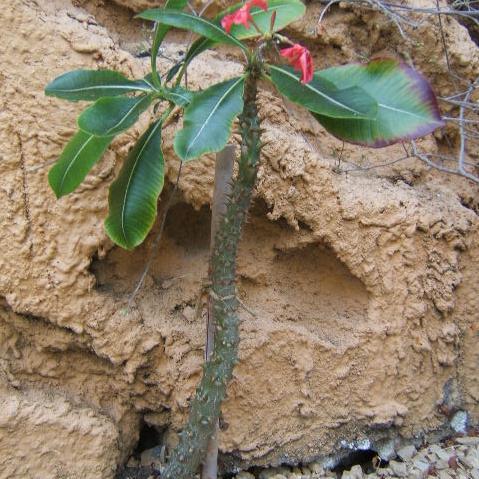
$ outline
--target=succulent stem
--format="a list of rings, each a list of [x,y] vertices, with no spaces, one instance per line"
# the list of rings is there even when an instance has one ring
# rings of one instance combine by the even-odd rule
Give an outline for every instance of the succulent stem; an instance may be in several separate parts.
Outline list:
[[[188,422],[181,433],[179,442],[162,474],[163,479],[193,479],[206,452],[208,442],[215,431],[215,425],[219,416],[221,404],[226,394],[226,389],[232,375],[237,359],[239,339],[239,318],[237,312],[239,303],[236,294],[236,265],[237,251],[256,180],[261,148],[259,121],[256,103],[257,83],[260,73],[258,64],[251,62],[245,83],[243,111],[239,118],[242,139],[238,174],[233,184],[225,215],[221,220],[215,239],[211,260],[211,292],[212,309],[215,319],[216,327],[213,356],[204,364],[203,376],[191,405]]]

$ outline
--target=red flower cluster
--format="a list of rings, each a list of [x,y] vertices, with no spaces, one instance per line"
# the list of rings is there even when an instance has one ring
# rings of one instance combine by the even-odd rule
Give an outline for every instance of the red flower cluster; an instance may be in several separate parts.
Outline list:
[[[266,11],[268,7],[266,0],[251,0],[246,3],[239,9],[231,14],[227,15],[221,20],[221,24],[227,33],[230,33],[231,28],[233,24],[242,24],[246,29],[250,29],[250,22],[252,18],[250,11],[253,6],[256,6]]]
[[[306,83],[310,82],[313,78],[313,64],[311,54],[308,49],[304,47],[299,44],[295,44],[291,47],[282,49],[280,51],[280,55],[288,59],[289,63],[293,66],[296,71],[301,71],[301,82]]]

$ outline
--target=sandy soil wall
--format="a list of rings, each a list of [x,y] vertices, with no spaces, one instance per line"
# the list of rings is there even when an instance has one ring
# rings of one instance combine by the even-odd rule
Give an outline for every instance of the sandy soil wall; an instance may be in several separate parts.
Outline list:
[[[255,202],[241,248],[239,272],[239,293],[254,315],[242,312],[240,361],[223,408],[221,448],[226,466],[305,461],[357,447],[375,448],[385,454],[402,442],[441,429],[459,411],[466,411],[473,423],[479,418],[478,335],[478,268],[479,262],[477,188],[463,179],[437,173],[414,159],[363,172],[337,173],[337,157],[343,146],[306,115],[265,90],[260,94],[266,141]],[[126,153],[148,121],[148,114],[132,130],[116,139],[106,155],[75,193],[57,202],[47,183],[47,170],[75,130],[75,117],[83,107],[43,96],[45,83],[68,69],[107,67],[140,78],[148,69],[148,60],[141,55],[151,36],[149,28],[131,19],[132,12],[153,2],[142,1],[6,0],[0,10],[0,86],[0,449],[1,479],[56,478],[111,479],[118,464],[125,460],[136,445],[143,423],[158,428],[171,444],[186,417],[189,399],[200,376],[205,331],[204,318],[195,319],[194,306],[207,265],[213,156],[189,164],[181,179],[179,197],[168,218],[165,236],[144,287],[130,310],[125,307],[149,252],[152,237],[133,253],[114,247],[103,232],[108,188]],[[318,29],[319,3],[310,3],[306,19],[292,26],[290,34],[312,48],[317,66],[328,66],[375,55],[396,55],[414,62],[443,97],[454,91],[434,20],[427,21],[404,40],[384,15],[346,7],[335,8]],[[444,20],[452,67],[467,82],[479,74],[478,50],[465,28],[451,18]],[[234,51],[210,51],[193,63],[188,79],[196,88],[241,71]],[[381,164],[403,154],[401,145],[378,151],[345,146],[342,163]],[[179,165],[170,145],[176,126],[170,126],[164,142],[170,182],[174,180]],[[188,42],[186,35],[172,34],[164,55],[175,59]],[[440,134],[421,141],[422,147],[433,153],[444,147],[444,137]]]

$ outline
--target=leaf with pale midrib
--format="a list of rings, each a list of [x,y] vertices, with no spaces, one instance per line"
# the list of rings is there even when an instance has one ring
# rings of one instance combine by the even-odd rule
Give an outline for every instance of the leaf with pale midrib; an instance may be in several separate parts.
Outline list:
[[[48,175],[49,183],[58,199],[59,198],[74,191],[79,186],[93,166],[103,154],[114,137],[97,137],[82,131],[78,131],[66,146],[63,151],[59,159],[50,170]]]
[[[216,42],[224,43],[237,46],[243,50],[247,50],[246,46],[242,44],[239,40],[225,32],[222,27],[203,18],[180,11],[168,9],[151,9],[136,15],[140,18],[156,21],[169,26],[183,29],[194,32]]]
[[[339,120],[322,115],[314,114],[320,123],[331,133],[342,140],[361,145],[375,147],[383,147],[398,142],[425,136],[443,125],[435,96],[427,80],[419,73],[410,67],[394,59],[378,59],[366,64],[355,64],[336,67],[319,72],[321,77],[339,86],[348,88],[358,86],[364,90],[377,101],[378,105],[377,117],[375,121],[364,119],[343,119]]]
[[[45,94],[72,101],[77,101],[84,100],[89,101],[96,100],[103,97],[111,97],[137,91],[151,92],[150,86],[141,80],[130,80],[118,72],[110,70],[87,70],[81,69],[65,73],[54,80],[45,88]]]
[[[172,88],[164,88],[162,91],[163,98],[174,103],[176,105],[184,107],[190,103],[194,97],[194,93],[179,86]]]
[[[117,244],[126,249],[131,249],[143,242],[154,223],[157,212],[157,202],[164,183],[164,161],[161,146],[161,121],[159,120],[150,126],[137,142],[128,155],[118,177],[111,185],[109,196],[109,214],[105,222],[105,228],[110,238]]]
[[[308,83],[304,84],[300,82],[300,74],[294,72],[292,68],[288,67],[270,65],[269,68],[272,81],[281,93],[287,97],[292,101],[299,104],[308,109],[326,116],[336,118],[367,118],[375,120],[377,112],[377,102],[361,88],[355,86],[343,89],[338,89],[335,84],[315,74],[312,80]]]
[[[155,33],[152,45],[151,52],[152,79],[158,88],[161,84],[161,82],[157,72],[156,65],[159,50],[162,43],[167,34],[171,27],[160,23],[158,23],[155,29]],[[182,10],[187,4],[187,0],[168,0],[165,4],[165,8],[177,10]]]
[[[84,131],[97,136],[110,136],[118,134],[128,129],[139,119],[139,115],[145,111],[152,102],[152,97],[151,95],[136,97],[122,97],[102,98],[98,100],[91,106],[81,113],[78,119],[78,126]]]
[[[197,93],[190,104],[185,110],[183,122],[183,129],[176,134],[174,145],[175,151],[182,160],[187,161],[198,157],[205,153],[218,151],[222,149],[229,139],[234,118],[243,110],[243,98],[244,76],[214,85],[201,93]]]

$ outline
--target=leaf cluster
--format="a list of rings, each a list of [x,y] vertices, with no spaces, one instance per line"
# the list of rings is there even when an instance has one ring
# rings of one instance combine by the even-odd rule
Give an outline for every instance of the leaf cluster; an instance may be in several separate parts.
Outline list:
[[[298,0],[269,0],[267,11],[253,6],[251,13],[255,29],[248,29],[241,25],[234,25],[228,34],[221,26],[221,19],[242,6],[237,4],[210,20],[184,12],[187,0],[169,0],[164,7],[145,11],[138,16],[156,23],[151,55],[151,73],[144,78],[132,80],[115,71],[105,70],[77,70],[59,76],[46,87],[45,94],[71,101],[93,101],[78,117],[78,132],[70,141],[49,173],[49,182],[58,198],[74,191],[106,150],[113,139],[136,123],[142,113],[153,106],[154,120],[129,153],[118,176],[111,186],[109,196],[109,214],[105,222],[106,231],[112,240],[123,248],[132,249],[143,241],[154,223],[157,211],[157,201],[163,187],[165,166],[162,150],[162,127],[172,112],[183,111],[183,127],[175,134],[174,149],[181,161],[190,161],[204,154],[221,150],[228,142],[234,120],[242,112],[245,80],[252,68],[259,69],[262,78],[273,85],[277,92],[310,111],[315,119],[335,136],[346,141],[373,147],[380,147],[427,134],[442,124],[435,97],[427,81],[417,72],[396,60],[380,59],[364,64],[347,65],[316,71],[311,82],[301,83],[299,74],[288,66],[271,64],[263,60],[262,51],[267,48],[276,48],[276,44],[286,38],[275,34],[305,14],[305,6]],[[246,65],[244,75],[213,85],[202,91],[190,91],[180,85],[189,63],[201,53],[218,44],[227,44],[239,48],[245,55]],[[157,70],[157,56],[161,45],[170,28],[180,28],[196,33],[199,37],[190,47],[183,60],[161,76]]]

